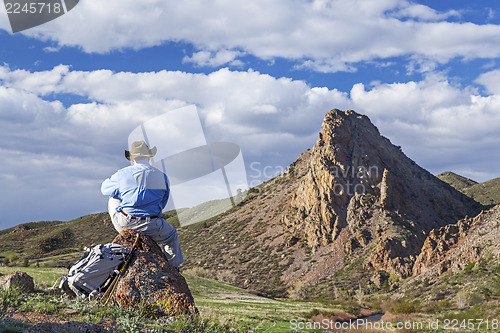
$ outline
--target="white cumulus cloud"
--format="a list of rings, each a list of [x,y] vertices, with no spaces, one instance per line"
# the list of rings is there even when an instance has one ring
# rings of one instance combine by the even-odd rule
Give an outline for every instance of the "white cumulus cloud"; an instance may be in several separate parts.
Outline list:
[[[379,85],[368,90],[361,84],[355,85],[350,92],[354,109],[367,114],[375,121],[382,133],[394,143],[402,146],[407,155],[432,172],[453,171],[483,181],[499,176],[495,166],[500,160],[500,153],[497,148],[500,143],[500,95],[481,96],[473,89],[454,86],[442,77],[431,76],[422,81]]]
[[[73,207],[77,196],[69,196],[67,191],[76,191],[85,204],[72,217],[93,211],[105,210],[98,189],[99,183],[117,169],[126,165],[123,155],[129,133],[142,123],[173,109],[192,104],[196,104],[208,141],[225,141],[239,144],[248,167],[255,161],[260,169],[282,170],[316,142],[324,114],[332,108],[351,109],[368,115],[384,135],[395,144],[402,146],[405,153],[425,168],[435,173],[450,170],[481,181],[498,177],[500,129],[500,95],[495,84],[496,71],[484,74],[477,79],[492,93],[485,97],[470,87],[460,87],[450,83],[444,75],[429,75],[421,81],[387,84],[377,83],[370,88],[358,83],[348,92],[310,86],[303,81],[274,77],[254,71],[236,71],[221,69],[209,74],[196,74],[174,71],[135,73],[103,70],[77,71],[67,66],[57,66],[51,70],[35,72],[15,70],[3,65],[0,69],[0,139],[3,143],[0,153],[8,158],[3,161],[2,181],[9,189],[17,183],[23,183],[14,191],[1,191],[0,196],[7,198],[2,209],[7,210],[31,191],[52,198],[42,209],[49,213],[57,212],[61,205]],[[58,93],[87,98],[88,102],[76,102],[66,107],[58,99]],[[53,218],[71,217],[69,211]]]
[[[470,58],[489,58],[500,56],[500,26],[491,24],[485,25],[447,21],[448,18],[461,16],[457,11],[440,12],[429,7],[404,0],[278,0],[272,1],[256,0],[248,2],[221,0],[203,2],[192,0],[178,2],[155,0],[142,1],[124,0],[88,0],[79,2],[77,7],[60,18],[24,32],[28,36],[57,42],[58,46],[74,46],[89,52],[105,53],[113,50],[138,49],[159,45],[168,42],[181,42],[194,46],[192,53],[185,56],[184,60],[201,66],[242,65],[240,56],[251,55],[263,59],[285,58],[295,61],[297,66],[310,68],[319,72],[354,71],[358,62],[403,56],[415,56],[443,63],[455,57]],[[0,27],[6,27],[2,20]]]

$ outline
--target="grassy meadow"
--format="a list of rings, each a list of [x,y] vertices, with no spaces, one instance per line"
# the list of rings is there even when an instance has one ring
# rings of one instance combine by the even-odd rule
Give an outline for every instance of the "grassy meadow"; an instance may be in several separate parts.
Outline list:
[[[167,318],[154,319],[147,317],[146,312],[133,313],[114,306],[103,307],[97,301],[85,301],[63,297],[59,291],[48,290],[59,277],[68,271],[63,268],[35,267],[0,267],[0,273],[5,274],[15,270],[24,271],[34,278],[36,292],[32,294],[25,294],[15,290],[9,293],[0,291],[0,332],[20,332],[37,322],[30,322],[30,318],[43,316],[43,321],[77,321],[99,324],[116,332],[245,332],[294,332],[290,323],[291,319],[305,323],[320,322],[333,319],[346,321],[375,313],[384,313],[382,320],[396,325],[400,323],[422,323],[422,328],[406,330],[357,329],[345,332],[448,332],[443,323],[457,323],[455,332],[471,332],[464,324],[476,324],[474,332],[494,332],[492,324],[498,324],[500,317],[499,303],[500,289],[500,268],[498,260],[491,260],[472,265],[459,274],[447,274],[433,283],[413,281],[400,281],[401,287],[406,290],[406,296],[397,299],[388,294],[375,293],[363,295],[362,299],[355,295],[327,301],[323,299],[304,301],[291,298],[281,299],[266,298],[225,283],[200,276],[196,269],[183,272],[199,310],[200,316],[176,318],[175,322]],[[440,323],[439,329],[430,329],[428,325],[438,319]],[[314,329],[299,329],[298,332],[321,332]],[[488,320],[488,328],[484,323],[478,327],[479,320]]]
[[[245,290],[217,281],[185,274],[185,276],[200,313],[199,318],[195,319],[183,318],[167,328],[176,332],[231,332],[283,332],[290,331],[290,320],[295,319],[305,321],[308,313],[317,312],[331,312],[333,308],[314,302],[305,302],[271,299],[255,295]],[[155,331],[162,332],[168,326],[160,320],[156,320],[144,317],[140,314],[130,313],[119,308],[103,308],[98,303],[64,298],[58,291],[54,292],[48,290],[60,276],[67,273],[67,269],[40,267],[0,267],[0,273],[7,274],[15,270],[23,271],[34,278],[36,293],[31,295],[16,293],[11,295],[12,318],[18,318],[13,314],[40,313],[51,316],[56,320],[74,320],[102,324],[129,332]],[[11,332],[21,332],[26,325],[11,319],[4,322],[0,327],[0,331],[6,331],[7,322],[12,326]]]

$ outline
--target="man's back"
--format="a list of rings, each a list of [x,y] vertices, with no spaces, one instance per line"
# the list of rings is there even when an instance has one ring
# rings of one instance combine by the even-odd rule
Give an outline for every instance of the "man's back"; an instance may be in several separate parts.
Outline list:
[[[103,194],[111,196],[121,200],[121,204],[118,206],[117,211],[123,211],[128,214],[136,217],[153,216],[160,216],[163,209],[168,201],[169,193],[168,179],[166,175],[159,170],[153,167],[146,161],[137,161],[132,165],[121,169],[112,176],[104,181],[101,188]]]
[[[113,225],[118,232],[128,229],[132,229],[144,233],[161,245],[168,260],[177,268],[183,261],[183,256],[180,248],[177,230],[160,215],[169,198],[169,184],[167,176],[159,170],[153,167],[149,163],[150,158],[156,155],[156,147],[150,149],[144,141],[137,141],[132,143],[130,151],[125,150],[125,157],[134,164],[119,170],[109,178],[102,183],[101,190],[104,195],[110,196],[108,203],[108,209]]]

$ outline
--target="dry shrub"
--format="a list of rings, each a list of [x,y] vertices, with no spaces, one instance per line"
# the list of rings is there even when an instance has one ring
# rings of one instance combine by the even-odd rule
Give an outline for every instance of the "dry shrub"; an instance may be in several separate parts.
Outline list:
[[[194,267],[182,271],[183,274],[189,275],[197,277],[209,279],[213,279],[224,282],[230,284],[235,284],[237,280],[237,276],[228,270],[214,270],[208,269],[201,267]]]
[[[182,271],[183,274],[189,275],[202,278],[213,279],[214,275],[215,275],[213,271],[202,267],[194,267]]]
[[[470,292],[464,291],[462,290],[457,293],[455,297],[456,306],[460,309],[463,309],[468,307],[472,305],[480,304],[482,300],[481,296]]]
[[[308,294],[308,288],[306,284],[302,281],[298,280],[295,284],[293,288],[288,291],[290,298],[297,300],[302,300],[307,298]]]
[[[458,292],[455,299],[457,307],[460,309],[462,309],[469,306],[472,298],[470,293],[462,291]]]
[[[219,270],[221,271],[217,271],[216,278],[217,280],[230,284],[235,284],[237,280],[237,278],[235,274],[228,270]]]

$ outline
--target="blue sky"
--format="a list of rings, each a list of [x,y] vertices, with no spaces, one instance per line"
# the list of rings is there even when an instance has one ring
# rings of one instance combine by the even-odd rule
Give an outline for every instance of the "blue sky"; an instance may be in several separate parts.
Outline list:
[[[424,168],[435,174],[450,170],[479,181],[499,177],[500,109],[500,6],[497,1],[318,0],[234,1],[182,1],[81,0],[75,8],[60,18],[35,28],[12,34],[5,9],[0,7],[0,136],[4,167],[0,173],[0,229],[26,222],[57,219],[68,220],[85,214],[106,211],[106,199],[100,193],[100,183],[117,169],[127,165],[122,156],[130,132],[139,125],[172,109],[196,104],[208,140],[233,142],[240,145],[251,186],[285,168],[303,151],[314,145],[325,113],[332,108],[353,109],[370,117],[384,135]]]

